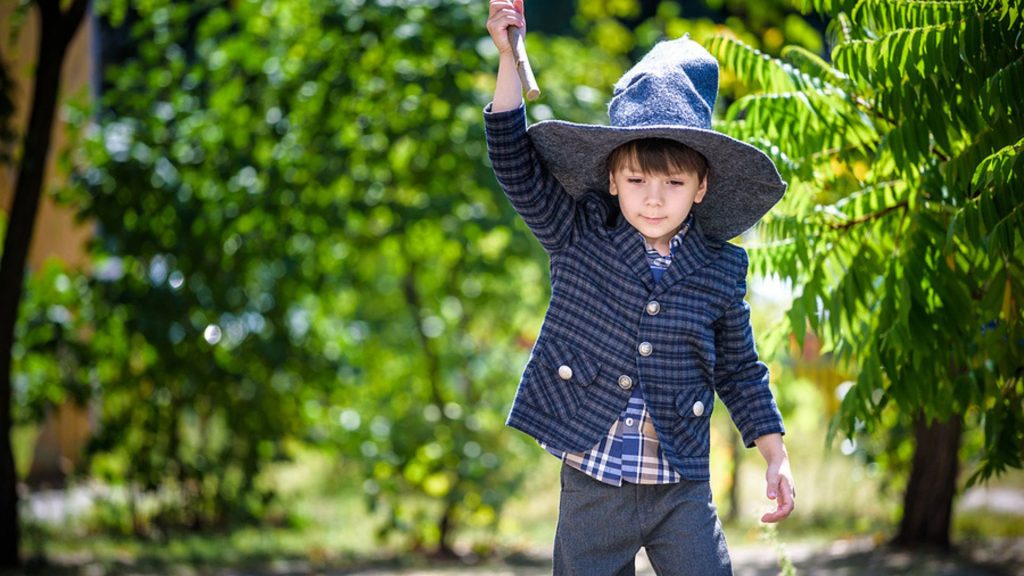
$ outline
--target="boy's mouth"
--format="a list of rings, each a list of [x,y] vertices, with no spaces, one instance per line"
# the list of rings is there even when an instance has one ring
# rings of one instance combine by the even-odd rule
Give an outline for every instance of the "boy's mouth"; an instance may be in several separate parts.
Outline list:
[[[643,220],[653,224],[656,224],[661,222],[666,219],[664,218],[666,217],[652,217],[641,215],[641,217]]]

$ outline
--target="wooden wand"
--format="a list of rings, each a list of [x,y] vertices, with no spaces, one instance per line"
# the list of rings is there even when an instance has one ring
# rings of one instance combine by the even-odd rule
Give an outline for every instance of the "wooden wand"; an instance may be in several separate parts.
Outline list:
[[[527,100],[532,101],[536,100],[540,95],[540,90],[531,67],[526,50],[524,37],[520,28],[515,26],[510,26],[507,30],[520,79],[526,94]]]

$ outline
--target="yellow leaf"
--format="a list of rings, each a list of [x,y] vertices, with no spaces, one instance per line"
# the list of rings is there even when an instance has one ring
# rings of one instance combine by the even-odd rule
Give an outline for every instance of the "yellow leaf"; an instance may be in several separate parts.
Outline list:
[[[830,167],[833,173],[837,176],[844,174],[846,170],[844,163],[839,159],[833,156],[830,160]]]
[[[866,178],[871,167],[866,162],[862,161],[857,161],[853,163],[853,171],[856,178],[860,181],[864,181]]]

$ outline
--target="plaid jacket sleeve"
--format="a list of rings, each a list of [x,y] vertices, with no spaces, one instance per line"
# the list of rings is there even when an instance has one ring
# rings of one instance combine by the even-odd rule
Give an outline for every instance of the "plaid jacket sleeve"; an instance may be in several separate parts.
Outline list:
[[[530,141],[526,131],[525,105],[513,110],[493,113],[490,104],[484,110],[486,139],[492,168],[499,183],[512,205],[544,248],[551,254],[569,246],[573,239],[575,201],[543,166]]]
[[[731,247],[742,252],[742,273],[737,279],[733,298],[715,325],[715,346],[716,350],[715,389],[727,407],[747,447],[753,447],[755,439],[768,434],[785,432],[781,415],[769,387],[769,370],[758,358],[750,323],[750,308],[745,300],[748,260],[745,252],[739,247]]]

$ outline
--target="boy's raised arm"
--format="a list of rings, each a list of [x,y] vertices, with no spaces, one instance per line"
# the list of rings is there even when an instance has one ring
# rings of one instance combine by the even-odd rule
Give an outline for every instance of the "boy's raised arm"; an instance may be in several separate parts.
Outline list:
[[[491,109],[495,113],[516,109],[522,105],[522,88],[512,47],[508,35],[508,28],[514,25],[525,32],[525,19],[523,15],[523,0],[490,0],[487,29],[500,54],[495,93]]]
[[[538,240],[547,251],[552,253],[565,248],[572,242],[575,219],[575,201],[540,161],[527,135],[526,121],[522,93],[522,86],[508,33],[509,26],[516,26],[525,31],[526,22],[523,13],[523,0],[491,0],[487,29],[500,55],[494,100],[485,110],[485,130],[492,169],[507,198]]]

